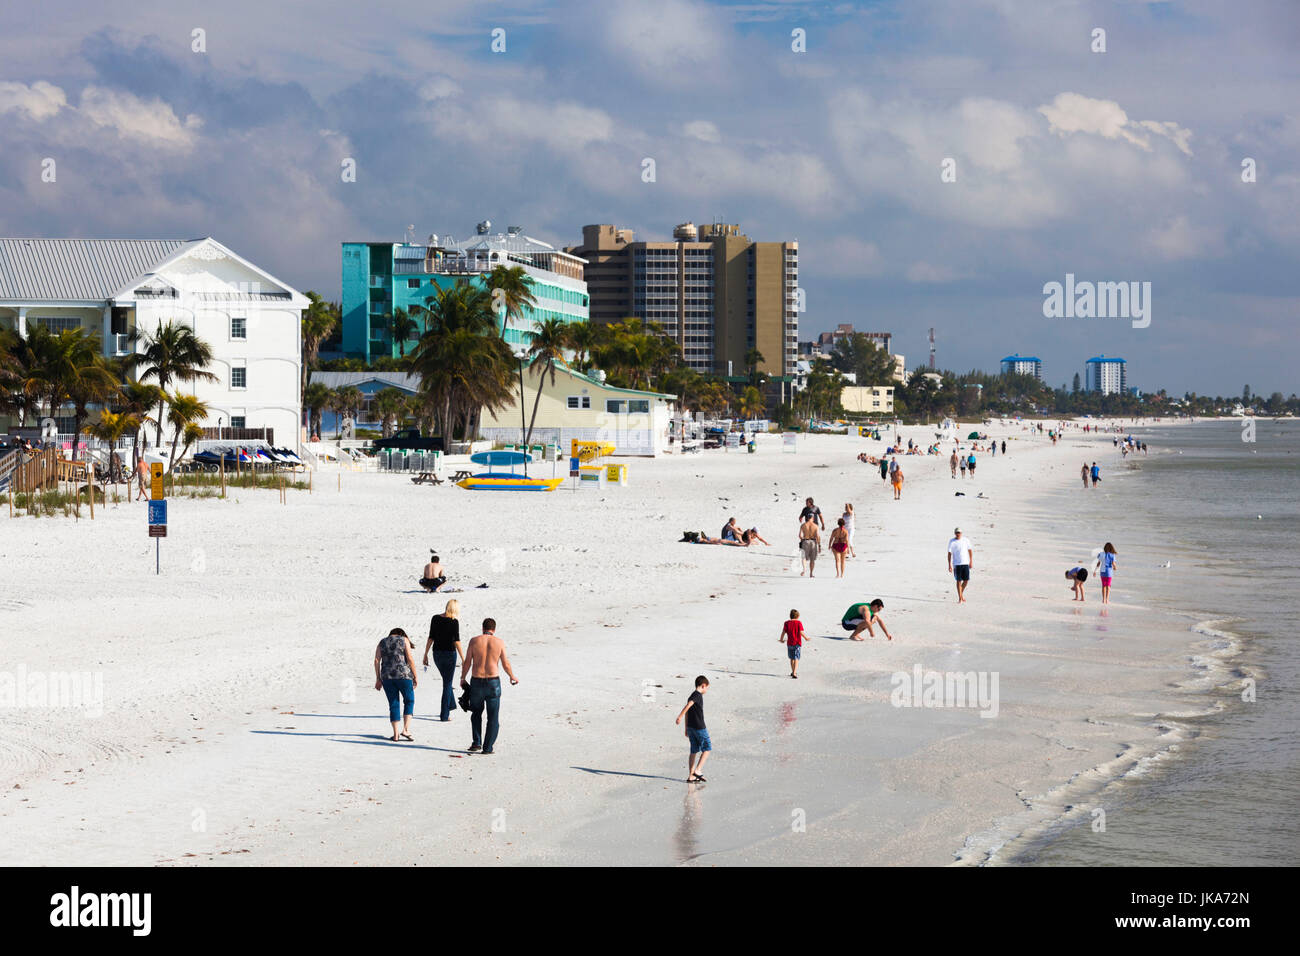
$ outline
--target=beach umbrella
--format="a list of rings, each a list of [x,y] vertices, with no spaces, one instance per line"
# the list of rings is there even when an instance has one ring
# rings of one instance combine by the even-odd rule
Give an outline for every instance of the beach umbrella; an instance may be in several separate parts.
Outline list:
[[[973,431],[967,436],[969,440],[976,440],[980,438],[980,433]]]

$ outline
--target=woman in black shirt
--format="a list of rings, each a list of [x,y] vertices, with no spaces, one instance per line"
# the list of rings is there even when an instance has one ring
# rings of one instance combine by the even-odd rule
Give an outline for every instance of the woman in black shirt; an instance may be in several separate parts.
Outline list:
[[[424,666],[428,667],[431,651],[434,664],[441,675],[443,684],[440,719],[445,722],[450,720],[450,712],[455,708],[454,679],[458,658],[463,662],[464,656],[460,641],[459,624],[459,604],[456,599],[448,600],[443,614],[432,616],[429,635],[423,659]]]

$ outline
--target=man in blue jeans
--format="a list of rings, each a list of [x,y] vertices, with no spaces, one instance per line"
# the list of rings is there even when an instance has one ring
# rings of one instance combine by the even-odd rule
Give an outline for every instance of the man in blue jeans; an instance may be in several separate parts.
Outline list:
[[[499,727],[499,713],[501,690],[498,665],[505,669],[513,686],[519,684],[507,656],[504,643],[495,633],[496,623],[491,617],[483,620],[483,633],[471,639],[466,649],[461,676],[461,687],[469,690],[473,741],[468,749],[470,753],[479,752],[485,755],[493,754]],[[485,708],[487,712],[486,738],[482,731],[482,715]],[[472,675],[468,682],[466,674]]]

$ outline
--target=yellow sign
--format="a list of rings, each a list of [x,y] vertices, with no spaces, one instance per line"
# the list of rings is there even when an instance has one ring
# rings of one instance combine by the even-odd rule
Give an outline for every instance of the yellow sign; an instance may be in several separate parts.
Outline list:
[[[162,500],[165,496],[163,479],[164,469],[164,465],[160,462],[150,463],[151,483],[150,498],[153,500]]]

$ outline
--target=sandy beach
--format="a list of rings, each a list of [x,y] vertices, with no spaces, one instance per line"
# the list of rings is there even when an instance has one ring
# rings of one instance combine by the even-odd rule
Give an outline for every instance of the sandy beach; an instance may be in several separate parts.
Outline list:
[[[1187,623],[1143,605],[1142,581],[1159,573],[1159,541],[1128,552],[1109,608],[1091,581],[1085,605],[1072,604],[1062,571],[1091,557],[1109,533],[1076,517],[1070,502],[1081,493],[1110,497],[1118,520],[1132,504],[1138,473],[1122,464],[1109,436],[1069,432],[1057,446],[1012,424],[977,427],[1008,443],[1006,456],[980,452],[976,479],[951,479],[946,456],[900,458],[907,476],[901,502],[858,453],[878,454],[884,443],[846,436],[803,436],[791,455],[776,436],[761,436],[757,454],[719,453],[629,461],[629,486],[534,495],[413,486],[405,476],[359,473],[317,473],[313,494],[239,491],[229,501],[174,499],[158,577],[142,503],[109,505],[94,520],[0,518],[0,620],[6,672],[102,674],[103,708],[9,708],[0,722],[0,823],[9,864],[125,865],[244,864],[942,864],[987,862],[1024,835],[1088,811],[1088,798],[1111,779],[1179,743],[1177,717],[1208,705],[1192,683]],[[414,581],[430,547],[441,555],[459,592],[466,639],[484,616],[496,617],[521,684],[504,688],[497,754],[468,756],[468,714],[437,721],[437,672],[420,672],[413,743],[389,743],[384,696],[373,689],[373,646],[395,625],[420,641],[447,597],[420,592]],[[815,497],[831,528],[847,500],[857,508],[856,553],[839,581],[827,548],[812,580],[799,576],[797,517],[806,496]],[[916,671],[997,675],[996,716],[968,706],[894,706],[890,693]],[[698,673],[711,678],[706,714],[715,747],[704,786],[685,786],[686,740],[673,722]],[[838,622],[849,604],[881,597],[894,641],[850,642]],[[773,543],[746,549],[678,543],[687,528],[715,535],[732,514]],[[968,603],[957,606],[945,546],[959,524],[976,549]],[[796,682],[777,637],[791,607],[799,610],[810,637]],[[1079,461],[1103,464],[1102,486],[1080,490]],[[933,430],[913,426],[900,434],[927,443]]]

